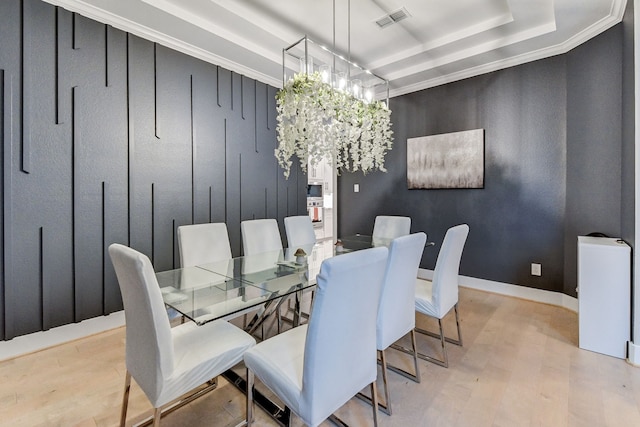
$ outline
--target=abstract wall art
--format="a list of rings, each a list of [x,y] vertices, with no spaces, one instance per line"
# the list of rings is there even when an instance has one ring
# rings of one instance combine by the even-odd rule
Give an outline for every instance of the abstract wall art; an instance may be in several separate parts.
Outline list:
[[[471,189],[484,188],[484,128],[465,131],[419,137],[407,139],[407,181],[408,189]]]

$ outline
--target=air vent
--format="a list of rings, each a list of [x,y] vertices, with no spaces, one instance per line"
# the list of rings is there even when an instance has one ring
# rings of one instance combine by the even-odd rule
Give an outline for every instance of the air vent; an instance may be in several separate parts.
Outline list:
[[[374,22],[382,29],[407,18],[411,16],[404,7],[400,9],[382,17]]]
[[[384,28],[394,23],[393,19],[388,15],[385,16],[375,21],[376,23],[380,28]]]

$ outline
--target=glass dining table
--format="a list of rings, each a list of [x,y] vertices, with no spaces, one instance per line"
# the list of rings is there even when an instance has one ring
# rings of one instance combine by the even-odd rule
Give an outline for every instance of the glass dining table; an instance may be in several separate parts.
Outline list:
[[[196,324],[201,325],[218,319],[234,317],[255,308],[273,305],[276,300],[301,292],[315,284],[314,280],[309,280],[309,267],[303,263],[296,263],[289,250],[284,250],[234,258],[212,263],[161,272],[156,274],[165,304]],[[259,319],[267,317],[268,313],[263,310],[250,326],[248,332],[252,333],[258,325]]]
[[[284,297],[313,285],[308,279],[308,271],[307,266],[286,261],[286,250],[236,258],[213,263],[160,272],[156,274],[165,304],[195,323],[201,325],[214,320],[230,317],[273,300]]]
[[[245,331],[252,334],[280,308],[279,303],[290,296],[295,296],[295,304],[292,322],[294,327],[298,325],[302,316],[300,305],[302,292],[313,287],[322,262],[327,258],[375,246],[388,245],[390,240],[373,240],[371,236],[355,235],[342,238],[337,246],[333,241],[322,241],[312,245],[246,256],[195,266],[159,272],[156,275],[165,304],[196,324],[201,325],[220,319],[229,319],[248,312],[253,312],[252,320],[245,324]],[[256,389],[253,400],[281,425],[288,425],[290,414],[288,408],[281,408]],[[223,377],[246,393],[246,380],[232,370],[223,373]],[[301,248],[307,255],[301,259],[294,254]]]
[[[293,248],[239,257],[201,265],[170,270],[156,273],[157,278],[165,304],[196,324],[201,325],[214,320],[230,317],[264,305],[271,307],[275,301],[294,294],[298,295],[305,290],[316,285],[315,279],[323,260],[336,255],[381,245],[388,245],[389,240],[373,241],[371,236],[355,235],[340,239],[342,245],[335,246],[332,241],[324,241],[300,248]],[[265,317],[272,312],[265,310],[246,327],[251,334]],[[296,257],[295,252],[299,249],[303,249],[307,255],[301,259]]]

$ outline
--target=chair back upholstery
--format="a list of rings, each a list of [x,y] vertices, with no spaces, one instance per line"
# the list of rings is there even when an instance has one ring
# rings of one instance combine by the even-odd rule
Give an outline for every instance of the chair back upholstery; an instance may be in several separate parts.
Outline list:
[[[411,218],[402,216],[377,216],[375,219],[373,233],[373,238],[394,239],[398,237],[410,234]]]
[[[247,220],[241,222],[241,230],[243,245],[243,251],[244,255],[251,255],[264,252],[283,250],[280,233],[276,219],[258,219],[256,220]]]
[[[124,305],[126,324],[126,366],[131,375],[144,391],[151,402],[155,402],[162,390],[163,379],[170,376],[174,367],[173,353],[174,353],[171,329],[160,289],[158,285],[153,267],[148,257],[135,250],[120,244],[111,244],[108,249],[118,280]]]
[[[384,279],[377,320],[377,350],[383,350],[415,328],[415,291],[416,279],[427,237],[425,233],[421,232],[396,238],[391,242]]]
[[[459,268],[463,250],[469,231],[469,227],[466,223],[449,229],[446,234],[436,262],[432,283],[432,298],[434,307],[440,316],[446,314],[458,301]]]
[[[302,382],[302,413],[310,414],[311,425],[317,425],[367,385],[375,381],[377,374],[375,325],[388,252],[387,248],[379,247],[342,255],[325,260],[322,264],[317,279],[317,287],[307,332],[304,354],[304,364]]]
[[[232,258],[227,227],[225,223],[208,223],[204,224],[185,225],[178,227],[177,232],[181,264],[182,267],[190,267]]]
[[[293,216],[284,218],[284,222],[288,246],[288,247],[293,249],[305,246],[316,244],[316,238],[311,219],[308,215],[302,215],[300,216]]]

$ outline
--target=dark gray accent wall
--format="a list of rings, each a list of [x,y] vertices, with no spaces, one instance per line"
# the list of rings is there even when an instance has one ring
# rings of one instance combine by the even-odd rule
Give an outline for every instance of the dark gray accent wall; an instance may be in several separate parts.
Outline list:
[[[621,218],[621,232],[622,238],[635,248],[635,117],[635,77],[634,54],[634,1],[628,1],[623,21],[622,92],[622,195]]]
[[[412,231],[425,231],[436,246],[426,250],[420,267],[433,269],[446,229],[460,223],[469,223],[470,232],[461,265],[461,274],[474,277],[575,295],[577,235],[596,231],[621,236],[622,222],[633,223],[633,211],[623,207],[621,166],[623,154],[628,155],[629,143],[622,145],[622,23],[569,53],[391,99],[395,143],[385,162],[389,173],[345,174],[339,178],[339,234],[370,233],[376,215],[406,215],[412,217]],[[406,138],[475,129],[485,128],[485,188],[474,190],[408,190],[406,184]],[[530,276],[530,264],[542,263],[542,277]],[[353,193],[353,183],[360,183],[360,193]],[[632,194],[625,188],[625,204]]]
[[[424,231],[437,246],[426,249],[421,264],[423,268],[434,268],[437,255],[447,228],[462,223],[470,224],[470,231],[461,266],[462,274],[481,278],[557,290],[562,280],[562,245],[562,230],[564,211],[565,154],[563,142],[565,134],[566,89],[563,80],[555,77],[565,73],[565,60],[557,57],[391,99],[391,105],[395,136],[395,144],[387,159],[388,174],[376,173],[365,176],[341,176],[340,181],[340,235],[355,232],[370,232],[375,216],[381,214],[406,215],[412,217],[412,231]],[[406,190],[406,138],[472,129],[485,128],[485,189]],[[529,281],[529,265],[532,261],[543,264],[544,277]],[[352,182],[360,182],[360,193],[352,194]]]
[[[0,3],[0,133],[2,140],[2,185],[0,289],[0,338],[6,339],[122,310],[121,296],[106,248],[113,242],[127,244],[149,256],[158,271],[180,266],[175,229],[184,223],[227,222],[234,255],[241,255],[240,220],[258,218],[277,218],[282,226],[284,216],[306,213],[306,178],[297,168],[286,181],[273,153],[276,143],[275,88],[37,0],[7,0]]]
[[[577,236],[597,232],[617,237],[621,237],[622,176],[622,26],[618,25],[601,35],[576,48],[567,54],[567,101],[568,105],[567,122],[567,207],[565,222],[565,261],[564,292],[574,296],[577,283]]]

